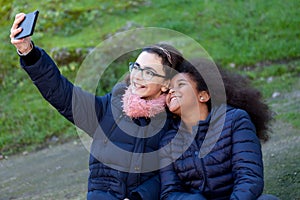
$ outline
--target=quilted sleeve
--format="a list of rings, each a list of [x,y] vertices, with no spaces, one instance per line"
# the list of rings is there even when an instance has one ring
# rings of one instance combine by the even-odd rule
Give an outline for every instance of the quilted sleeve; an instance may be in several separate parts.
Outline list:
[[[232,150],[232,158],[234,185],[233,191],[231,197],[232,200],[238,199],[247,200],[254,200],[258,198],[261,194],[263,190],[264,185],[263,174],[263,165],[261,147],[260,141],[256,135],[255,127],[251,121],[250,117],[245,111],[241,110],[236,110],[233,115],[232,134],[232,141],[233,145]]]
[[[56,108],[58,112],[71,122],[92,136],[98,124],[98,121],[101,117],[105,111],[105,106],[108,102],[108,96],[98,97],[82,90],[78,87],[74,86],[70,81],[63,76],[61,74],[55,63],[45,51],[37,47],[36,47],[39,52],[40,50],[41,56],[37,61],[37,62],[32,65],[27,66],[25,62],[21,59],[21,65],[26,72],[27,72],[31,79],[42,95],[52,106]]]
[[[161,186],[161,199],[164,200],[205,200],[205,199],[202,194],[198,193],[190,193],[183,188],[182,182],[176,172],[173,165],[173,161],[171,148],[166,148],[168,147],[166,145],[170,142],[173,137],[175,131],[168,131],[162,141],[161,140],[160,158],[161,168],[160,172]]]

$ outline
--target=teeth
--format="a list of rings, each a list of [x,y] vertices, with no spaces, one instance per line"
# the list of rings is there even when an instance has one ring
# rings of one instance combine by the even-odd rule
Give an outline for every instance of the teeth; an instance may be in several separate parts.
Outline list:
[[[170,104],[173,105],[177,105],[178,103],[177,97],[171,97],[170,100]]]
[[[136,83],[134,83],[134,87],[139,88],[143,88],[144,86],[140,84]]]
[[[171,101],[176,100],[177,100],[177,97],[171,97]]]
[[[180,107],[178,100],[176,96],[174,96],[170,98],[169,105],[168,105],[170,110],[172,111],[172,110],[177,108]]]

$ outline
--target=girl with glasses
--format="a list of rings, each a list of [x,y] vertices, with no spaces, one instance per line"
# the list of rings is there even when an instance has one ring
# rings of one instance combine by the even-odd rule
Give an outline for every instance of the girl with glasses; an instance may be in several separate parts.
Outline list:
[[[159,147],[160,138],[169,128],[169,123],[172,119],[171,115],[165,111],[165,98],[168,87],[170,70],[182,62],[183,57],[176,49],[169,45],[160,44],[144,48],[134,63],[130,65],[130,78],[128,84],[124,82],[117,84],[110,93],[103,96],[96,96],[82,90],[71,83],[66,77],[62,76],[55,63],[45,51],[33,44],[30,37],[17,40],[13,38],[21,31],[18,26],[24,18],[24,13],[16,14],[11,30],[11,42],[16,48],[21,59],[21,65],[28,74],[45,99],[59,111],[65,118],[90,135],[93,139],[90,152],[88,187],[87,200],[99,199],[112,200],[128,198],[132,200],[137,199],[154,200],[159,199],[160,185],[158,171],[159,160],[155,153]]]

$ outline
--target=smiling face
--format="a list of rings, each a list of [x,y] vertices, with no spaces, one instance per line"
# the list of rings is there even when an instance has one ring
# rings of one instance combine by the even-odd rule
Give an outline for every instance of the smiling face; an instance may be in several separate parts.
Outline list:
[[[197,121],[206,119],[209,113],[207,103],[210,99],[210,96],[208,92],[204,90],[200,91],[198,89],[196,81],[190,77],[187,73],[179,73],[173,77],[170,83],[170,89],[167,95],[166,99],[166,103],[168,107],[171,112],[180,116],[184,123],[188,125],[188,124],[195,125]]]
[[[164,86],[166,86],[166,82],[164,78],[155,76],[153,76],[153,78],[149,80],[145,80],[142,75],[142,72],[139,70],[133,70],[130,74],[130,82],[132,93],[137,95],[145,99],[154,99],[160,96],[162,92],[164,92],[168,89]],[[153,53],[149,53],[144,51],[140,54],[135,62],[139,64],[142,70],[146,68],[157,74],[164,76],[166,75],[165,71],[164,71],[162,63],[162,59],[157,55]]]
[[[183,73],[178,74],[172,78],[170,85],[170,90],[166,98],[166,102],[169,109],[172,113],[176,114],[181,116],[184,113],[181,111],[185,111],[185,113],[189,113],[191,111],[196,111],[194,110],[198,108],[198,99],[199,93],[196,88],[196,84],[188,75]]]

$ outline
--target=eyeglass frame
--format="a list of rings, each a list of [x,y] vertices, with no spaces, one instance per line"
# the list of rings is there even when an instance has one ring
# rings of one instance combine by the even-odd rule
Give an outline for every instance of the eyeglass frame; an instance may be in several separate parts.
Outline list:
[[[146,69],[146,65],[145,68],[141,68],[141,65],[139,63],[135,62],[129,62],[129,72],[132,73],[133,69],[141,71],[141,72],[143,79],[147,80],[151,80],[154,76],[163,78],[167,78],[167,76],[165,76],[158,74],[147,68]],[[144,72],[145,70],[151,73],[151,78],[148,78],[150,79],[144,77]],[[133,66],[137,66],[137,68],[133,68]]]

